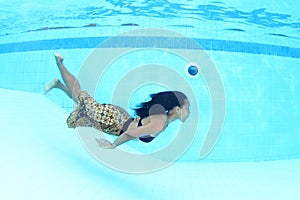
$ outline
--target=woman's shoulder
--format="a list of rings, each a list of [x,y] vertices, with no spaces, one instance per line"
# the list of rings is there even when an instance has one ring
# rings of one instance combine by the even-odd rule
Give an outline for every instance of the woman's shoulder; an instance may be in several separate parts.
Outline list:
[[[151,115],[147,117],[142,119],[142,122],[141,120],[143,127],[144,125],[148,125],[164,128],[167,121],[167,116],[163,114],[158,114],[160,115]]]

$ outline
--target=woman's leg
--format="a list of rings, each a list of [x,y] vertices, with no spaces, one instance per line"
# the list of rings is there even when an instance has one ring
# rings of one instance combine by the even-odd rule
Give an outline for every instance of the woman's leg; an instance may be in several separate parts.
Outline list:
[[[61,75],[66,85],[66,86],[61,83],[62,82],[57,79],[55,79],[46,86],[45,91],[46,93],[52,89],[54,88],[58,88],[62,90],[71,98],[77,103],[78,101],[78,95],[79,95],[81,91],[79,82],[77,80],[66,68],[63,63],[63,61],[64,57],[60,54],[56,52],[54,54],[58,68],[59,68]]]
[[[62,90],[63,91],[72,99],[72,92],[57,78],[55,78],[55,79],[48,83],[45,88],[44,91],[45,95],[46,94],[51,90],[54,88],[57,88]]]

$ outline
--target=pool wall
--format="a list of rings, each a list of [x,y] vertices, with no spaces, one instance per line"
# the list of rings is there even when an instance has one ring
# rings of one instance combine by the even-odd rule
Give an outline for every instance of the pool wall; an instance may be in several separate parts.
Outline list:
[[[300,60],[300,50],[292,40],[284,41],[275,41],[264,43],[262,38],[253,42],[248,40],[244,33],[236,33],[235,37],[228,35],[222,39],[216,37],[212,39],[205,37],[196,37],[187,30],[174,30],[191,37],[203,47],[214,62],[218,69],[225,88],[226,100],[226,116],[224,126],[219,140],[212,152],[206,158],[199,160],[200,149],[206,134],[205,128],[201,128],[190,148],[179,160],[183,161],[202,161],[206,162],[233,161],[258,161],[296,158],[300,158],[300,130],[299,123],[300,115],[299,111],[300,99],[300,81],[298,77]],[[82,64],[97,45],[110,37],[134,28],[136,27],[126,27],[108,30],[104,34],[98,27],[92,28],[85,28],[58,30],[49,30],[2,36],[0,42],[0,87],[6,89],[26,91],[42,94],[45,84],[54,78],[59,76],[53,57],[53,51],[60,51],[65,57],[65,64],[73,74],[78,74]],[[51,100],[70,112],[73,106],[72,102],[60,91],[52,91],[46,96]],[[210,120],[202,117],[201,122],[207,124]],[[206,105],[200,105],[200,111],[207,109]],[[125,41],[123,45],[134,45]],[[145,44],[138,44],[142,47]],[[186,77],[189,82],[193,82]],[[196,97],[201,99],[200,95]]]

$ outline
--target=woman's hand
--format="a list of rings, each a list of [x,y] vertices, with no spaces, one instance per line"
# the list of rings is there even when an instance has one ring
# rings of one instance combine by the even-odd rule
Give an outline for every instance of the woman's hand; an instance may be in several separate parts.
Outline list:
[[[107,140],[103,139],[96,139],[98,138],[95,139],[98,144],[101,148],[108,149],[114,149],[115,147],[112,143]]]

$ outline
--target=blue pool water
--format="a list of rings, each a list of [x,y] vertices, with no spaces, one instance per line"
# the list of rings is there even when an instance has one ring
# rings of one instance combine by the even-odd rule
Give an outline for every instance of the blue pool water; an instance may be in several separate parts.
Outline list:
[[[30,176],[34,177],[32,184],[36,186],[43,175],[41,171],[38,176],[31,167],[40,158],[50,166],[64,166],[54,170],[38,164],[41,169],[49,170],[53,175],[59,176],[74,167],[67,175],[75,182],[86,175],[84,184],[80,186],[65,180],[65,184],[73,185],[67,189],[66,198],[71,198],[73,193],[85,190],[79,200],[91,192],[89,199],[94,199],[102,192],[94,185],[101,185],[108,199],[121,199],[118,195],[112,195],[111,187],[123,187],[119,195],[131,199],[139,198],[129,191],[138,190],[145,194],[145,199],[168,199],[174,196],[193,199],[222,199],[222,195],[210,196],[216,187],[229,182],[233,185],[240,186],[241,193],[235,193],[233,188],[224,188],[223,199],[261,199],[250,195],[249,184],[271,180],[271,184],[263,191],[264,199],[280,197],[276,192],[269,198],[271,188],[281,188],[282,182],[276,180],[276,173],[286,177],[287,184],[297,185],[300,153],[300,90],[300,33],[299,5],[293,1],[266,3],[262,1],[249,2],[219,1],[118,1],[112,0],[99,3],[93,1],[71,2],[50,1],[46,2],[38,0],[27,2],[17,1],[2,1],[0,11],[0,87],[4,126],[2,137],[27,149],[27,154],[32,155],[31,162],[19,159],[19,150],[13,148],[6,142],[2,143],[7,165],[2,169],[14,173],[12,166],[20,161],[25,163],[27,175],[21,183],[26,185]],[[65,56],[65,65],[81,82],[83,88],[89,91],[99,102],[119,104],[131,113],[130,108],[147,98],[147,94],[169,89],[182,90],[187,93],[191,100],[191,116],[184,125],[176,122],[150,144],[131,141],[119,149],[133,156],[149,155],[168,163],[148,170],[153,173],[137,177],[120,173],[114,165],[103,159],[96,148],[90,146],[99,133],[88,130],[71,130],[66,127],[65,120],[73,109],[73,102],[60,91],[51,91],[47,96],[43,96],[44,85],[55,77],[60,77],[52,52],[57,50]],[[205,188],[206,192],[183,186],[186,196],[176,195],[171,188],[180,188],[175,182],[181,180],[187,184],[192,183],[198,187]],[[43,184],[42,193],[52,187],[51,197],[64,199],[64,195],[59,195],[53,179],[45,177],[50,183]],[[282,193],[293,198],[294,187],[290,187]],[[149,187],[141,183],[144,179],[156,186]],[[32,194],[33,188],[27,188],[24,194]],[[13,187],[8,184],[6,196]],[[176,143],[178,138],[182,141],[183,147]],[[12,127],[17,120],[21,127]],[[120,171],[134,172],[123,167]],[[287,175],[285,169],[290,169],[291,173]],[[223,183],[217,183],[220,176]]]

